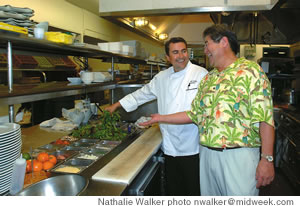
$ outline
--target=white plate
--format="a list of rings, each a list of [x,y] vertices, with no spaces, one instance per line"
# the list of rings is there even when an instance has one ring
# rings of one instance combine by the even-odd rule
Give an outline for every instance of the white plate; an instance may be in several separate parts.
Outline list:
[[[17,135],[17,137],[21,136],[21,131],[16,131],[16,132],[9,134],[4,137],[0,137],[0,143],[8,141],[15,138]]]
[[[0,141],[0,148],[5,145],[14,144],[14,143],[19,141],[22,140],[21,136],[22,135],[18,134],[17,135],[10,137],[6,139],[4,140],[6,141]],[[0,152],[1,154],[1,150]]]
[[[5,135],[0,136],[0,142],[3,141],[4,141],[12,136],[19,134],[21,134],[21,130],[17,130],[15,131]]]
[[[21,150],[21,144],[16,147],[8,151],[7,151],[2,152],[1,150],[0,156],[0,160],[3,158],[7,158],[9,156],[14,156],[15,154],[20,152]]]
[[[0,142],[0,148],[5,146],[12,145],[13,145],[17,142],[22,141],[22,138],[19,136],[15,136],[14,138],[8,139],[10,140]],[[1,155],[1,150],[0,153]]]
[[[82,82],[81,79],[82,78],[76,77],[68,77],[67,80],[73,84],[80,84]]]
[[[100,80],[94,79],[93,82],[98,83],[104,82],[104,80]]]
[[[13,161],[9,163],[4,164],[1,166],[0,167],[1,174],[0,179],[2,175],[4,175],[4,173],[2,171],[2,170],[7,169],[11,169],[12,171],[14,164],[14,163],[17,158],[19,157],[17,157],[13,159],[14,161]]]
[[[15,131],[16,130],[20,129],[20,125],[13,123],[0,123],[0,136],[3,136],[10,133]]]

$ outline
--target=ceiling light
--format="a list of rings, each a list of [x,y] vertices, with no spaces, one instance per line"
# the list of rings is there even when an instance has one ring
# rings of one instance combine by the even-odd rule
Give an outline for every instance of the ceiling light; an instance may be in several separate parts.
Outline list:
[[[135,26],[139,27],[148,25],[149,23],[149,21],[143,18],[137,18],[139,19],[135,19],[134,22]]]
[[[230,15],[230,12],[227,12],[223,11],[222,10],[221,15],[226,17]]]
[[[158,35],[159,40],[164,40],[168,38],[168,34],[164,33],[162,33]]]
[[[157,27],[150,23],[148,25],[154,32],[157,28]]]

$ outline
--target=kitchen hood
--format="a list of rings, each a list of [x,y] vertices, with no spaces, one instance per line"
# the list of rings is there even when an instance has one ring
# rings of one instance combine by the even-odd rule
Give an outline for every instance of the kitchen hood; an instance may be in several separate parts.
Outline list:
[[[241,1],[235,0],[183,0],[185,1],[179,0],[162,1],[160,0],[128,0],[124,1],[114,0],[99,0],[99,12],[101,16],[125,16],[154,15],[186,13],[212,12],[233,11],[245,11],[270,10],[279,0],[245,0]]]
[[[214,22],[228,25],[237,35],[238,39],[240,43],[261,44],[292,44],[300,41],[300,27],[298,26],[300,23],[300,1],[296,0],[280,0],[271,10],[252,12],[231,12],[226,15],[219,13],[211,13],[210,15]]]
[[[191,1],[173,0],[169,2],[152,0],[146,1],[128,0],[123,3],[116,0],[99,0],[99,15],[116,23],[121,23],[126,24],[126,20],[135,17],[143,17],[151,19],[160,16],[160,23],[174,28],[176,24],[181,24],[178,20],[178,16],[189,15],[200,15],[199,20],[203,14],[209,14],[213,23],[227,24],[236,33],[240,43],[259,44],[292,44],[300,41],[300,11],[300,0],[280,0],[258,1],[251,0],[245,1],[215,0],[205,1]],[[133,28],[127,23],[128,29],[135,29],[138,33],[143,33],[140,28]],[[154,37],[150,34],[146,32],[146,35]],[[195,30],[191,26],[190,31]],[[174,19],[176,15],[177,19]]]
[[[203,30],[207,25],[220,23],[228,25],[232,30],[236,32],[239,42],[247,44],[292,44],[300,41],[300,4],[300,0],[245,0],[241,1],[237,0],[172,0],[168,1],[154,0],[128,0],[124,1],[114,0],[88,0],[84,1],[76,0],[66,0],[69,2],[86,9],[108,20],[147,38],[153,39],[159,42],[154,33],[166,33],[170,36],[183,35],[177,31],[188,31],[188,44],[189,42],[189,37],[194,40],[199,39],[195,44],[203,44],[201,36]],[[133,20],[138,17],[144,17],[158,27],[157,30],[152,32],[149,28],[138,28],[133,25]]]

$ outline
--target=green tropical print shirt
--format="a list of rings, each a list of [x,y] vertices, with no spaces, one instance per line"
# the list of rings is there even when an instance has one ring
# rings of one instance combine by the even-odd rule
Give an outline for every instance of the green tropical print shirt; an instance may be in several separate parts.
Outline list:
[[[266,75],[259,65],[242,57],[238,59],[224,70],[220,72],[216,69],[208,73],[202,80],[199,86],[197,95],[193,101],[191,111],[187,111],[187,115],[198,125],[201,145],[220,148],[231,147],[257,147],[261,146],[261,139],[259,133],[259,122],[265,122],[274,127],[273,112],[273,104],[271,96],[271,88],[270,83]]]

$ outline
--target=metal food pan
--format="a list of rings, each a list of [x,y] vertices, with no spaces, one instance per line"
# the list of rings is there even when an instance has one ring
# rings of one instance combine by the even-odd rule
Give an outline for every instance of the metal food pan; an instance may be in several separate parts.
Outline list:
[[[57,145],[50,143],[51,144],[47,144],[40,147],[38,148],[49,150],[51,151],[61,148],[62,146]]]
[[[115,141],[105,140],[101,140],[103,141],[99,141],[101,142],[96,145],[101,146],[103,146],[113,148],[120,144],[122,142],[120,141]]]
[[[63,163],[63,165],[78,166],[83,167],[87,167],[93,163],[94,163],[95,160],[83,159],[74,158],[72,159],[71,159]]]
[[[70,146],[66,146],[62,148],[62,150],[73,151],[81,151],[87,148],[83,147],[80,147]]]
[[[96,160],[103,156],[104,156],[104,154],[94,153],[96,154],[91,153],[81,152],[74,157],[74,158],[81,159]]]
[[[37,157],[39,153],[44,152],[48,153],[49,151],[49,150],[41,148],[36,148],[38,149],[34,149],[31,154],[32,158],[36,158]]]
[[[110,150],[98,148],[90,148],[88,149],[83,151],[84,153],[98,155],[96,156],[103,155],[107,154]]]
[[[49,171],[56,173],[70,173],[77,174],[81,173],[85,168],[86,170],[86,167],[77,166],[67,165],[61,164],[56,167],[53,168]]]
[[[97,143],[101,140],[97,139],[90,139],[85,138],[78,140],[78,142],[85,143]]]
[[[57,161],[64,161],[74,156],[75,154],[76,156],[76,152],[71,150],[56,150],[58,151],[51,152],[48,154],[54,155],[57,159]]]
[[[80,147],[90,147],[94,145],[94,143],[87,143],[76,141],[78,142],[74,142],[69,146]]]

